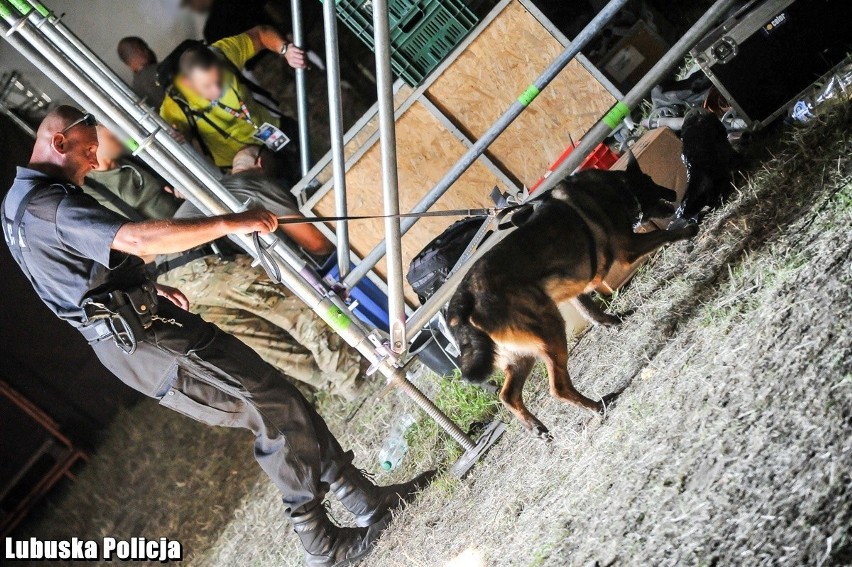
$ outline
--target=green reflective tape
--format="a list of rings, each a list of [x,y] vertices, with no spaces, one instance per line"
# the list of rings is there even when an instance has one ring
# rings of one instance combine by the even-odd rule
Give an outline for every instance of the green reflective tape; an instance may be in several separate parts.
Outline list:
[[[0,15],[3,19],[7,19],[12,17],[12,15],[11,11],[4,3],[0,2]]]
[[[36,3],[35,6],[36,10],[44,17],[48,17],[50,14],[50,12],[44,5],[40,3]]]
[[[134,139],[130,138],[125,141],[125,146],[132,152],[136,151],[139,147],[139,145]]]
[[[625,103],[618,101],[603,118],[603,121],[609,128],[614,129],[618,126],[621,121],[630,114],[630,109]]]
[[[334,330],[339,333],[347,329],[352,322],[348,314],[333,304],[328,310],[326,314],[326,320],[332,328]]]
[[[32,9],[29,3],[24,0],[8,0],[11,5],[19,12],[23,15],[27,15]]]
[[[524,107],[528,106],[541,92],[539,88],[534,85],[530,85],[517,99]]]

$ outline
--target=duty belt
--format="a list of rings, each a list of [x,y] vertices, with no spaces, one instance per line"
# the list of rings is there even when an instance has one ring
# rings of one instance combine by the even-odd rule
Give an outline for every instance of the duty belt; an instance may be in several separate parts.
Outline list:
[[[120,349],[129,355],[134,353],[146,330],[150,327],[157,312],[157,294],[153,284],[147,283],[139,287],[126,290],[117,290],[103,296],[88,299],[83,306],[86,318],[84,326],[79,330],[90,344],[111,338]]]

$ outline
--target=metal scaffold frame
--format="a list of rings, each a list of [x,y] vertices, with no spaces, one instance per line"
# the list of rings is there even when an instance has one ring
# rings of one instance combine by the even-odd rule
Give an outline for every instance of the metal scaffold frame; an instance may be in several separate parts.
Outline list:
[[[210,216],[239,211],[244,207],[219,181],[221,174],[190,147],[179,144],[171,137],[168,125],[38,0],[0,0],[0,33],[51,80],[113,131],[124,136],[131,150],[174,186],[181,187],[191,202]],[[348,235],[345,223],[338,223],[336,236],[340,272],[346,286],[352,286],[383,257],[387,257],[390,341],[386,341],[379,331],[369,328],[349,313],[349,308],[306,262],[275,234],[260,238],[260,246],[249,236],[238,237],[238,243],[256,259],[263,257],[275,277],[322,317],[342,338],[370,361],[373,368],[402,390],[467,451],[453,470],[463,475],[502,432],[502,424],[494,424],[475,442],[409,381],[402,363],[409,336],[413,336],[434,317],[447,302],[470,266],[511,231],[502,231],[486,241],[421,308],[406,320],[402,275],[401,237],[414,224],[414,219],[387,218],[385,224],[385,241],[350,272]],[[589,130],[569,157],[543,184],[538,192],[550,190],[560,178],[573,172],[582,161],[681,60],[690,47],[703,37],[736,0],[719,0],[622,100]],[[611,0],[548,68],[480,139],[469,141],[469,150],[416,206],[414,212],[426,212],[485,151],[488,147],[608,22],[628,0]],[[377,71],[379,138],[381,146],[384,213],[391,216],[400,212],[396,162],[394,91],[390,62],[391,50],[387,0],[374,0],[373,8]],[[334,2],[324,2],[325,35],[336,212],[343,217],[346,213],[345,163],[340,88],[340,75]],[[304,72],[296,72],[302,174],[309,176],[310,167],[306,93]],[[293,0],[294,42],[302,47],[301,0]]]

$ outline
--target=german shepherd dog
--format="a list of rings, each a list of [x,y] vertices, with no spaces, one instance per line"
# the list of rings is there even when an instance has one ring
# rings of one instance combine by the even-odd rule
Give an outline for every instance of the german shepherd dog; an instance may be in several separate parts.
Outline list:
[[[573,387],[567,368],[568,356],[565,322],[556,305],[567,301],[572,303],[587,320],[609,326],[620,323],[620,318],[602,311],[587,293],[597,286],[614,265],[628,265],[668,243],[691,238],[697,234],[697,225],[691,225],[678,230],[634,233],[633,228],[642,218],[669,216],[674,209],[675,192],[656,184],[642,172],[631,153],[627,171],[584,171],[564,179],[548,194],[536,201],[528,220],[483,256],[465,277],[450,302],[447,314],[450,329],[461,350],[460,363],[462,374],[469,381],[481,383],[490,378],[498,359],[505,373],[505,381],[499,395],[501,400],[531,433],[550,440],[548,429],[524,406],[522,389],[537,357],[544,358],[548,369],[551,396],[596,412],[603,412],[617,394],[610,394],[598,402],[587,398]]]

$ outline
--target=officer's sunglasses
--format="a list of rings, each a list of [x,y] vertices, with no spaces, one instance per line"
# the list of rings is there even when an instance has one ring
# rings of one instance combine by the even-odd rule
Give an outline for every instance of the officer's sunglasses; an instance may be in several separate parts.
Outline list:
[[[70,130],[76,126],[83,124],[87,126],[97,126],[97,121],[94,115],[90,113],[87,113],[77,120],[73,122],[62,130],[59,134],[66,134]]]

